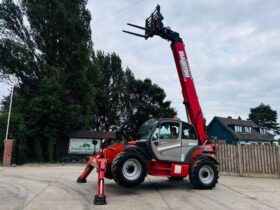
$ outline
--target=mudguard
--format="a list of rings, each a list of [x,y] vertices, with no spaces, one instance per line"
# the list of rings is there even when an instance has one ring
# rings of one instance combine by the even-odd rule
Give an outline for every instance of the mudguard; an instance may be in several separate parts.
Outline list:
[[[185,163],[188,163],[189,164],[192,159],[193,154],[198,150],[202,152],[199,146],[195,146],[191,148],[188,152],[185,157]]]
[[[203,154],[198,155],[198,159],[202,159],[204,158],[207,159],[205,158],[210,159],[216,164],[219,165],[219,162],[215,159],[217,158],[212,157],[212,156],[205,153],[201,153]]]
[[[136,145],[128,144],[124,146],[124,151],[132,151],[139,152],[147,159],[149,158],[148,154],[143,149]]]
[[[212,158],[212,153],[203,153],[202,149],[198,146],[194,146],[194,147],[190,149],[185,158],[185,163],[190,164],[194,157],[195,158],[208,158],[212,160],[217,164],[219,165],[218,161],[213,157]]]

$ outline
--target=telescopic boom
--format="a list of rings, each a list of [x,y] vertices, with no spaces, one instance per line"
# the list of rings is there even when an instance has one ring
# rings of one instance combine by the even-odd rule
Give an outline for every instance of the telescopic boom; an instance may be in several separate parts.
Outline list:
[[[180,82],[182,88],[182,92],[184,100],[183,102],[186,108],[187,117],[192,125],[196,128],[200,144],[204,144],[207,142],[208,136],[206,132],[204,119],[197,95],[187,56],[184,43],[180,37],[179,33],[173,31],[168,27],[164,27],[163,20],[164,19],[160,12],[160,7],[161,6],[157,5],[156,10],[147,18],[145,23],[145,27],[143,27],[128,23],[129,26],[135,27],[141,29],[145,31],[144,35],[128,31],[123,30],[123,32],[138,36],[147,39],[154,36],[154,35],[159,36],[166,40],[171,41],[171,47],[177,70]]]

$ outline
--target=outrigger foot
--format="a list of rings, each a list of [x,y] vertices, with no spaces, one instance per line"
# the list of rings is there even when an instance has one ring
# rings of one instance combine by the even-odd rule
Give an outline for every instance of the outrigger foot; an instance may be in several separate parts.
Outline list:
[[[94,205],[106,205],[107,204],[106,200],[106,196],[102,197],[97,197],[99,196],[95,195],[94,202],[93,201]]]
[[[85,179],[83,179],[79,177],[76,182],[79,183],[86,183],[88,181]]]

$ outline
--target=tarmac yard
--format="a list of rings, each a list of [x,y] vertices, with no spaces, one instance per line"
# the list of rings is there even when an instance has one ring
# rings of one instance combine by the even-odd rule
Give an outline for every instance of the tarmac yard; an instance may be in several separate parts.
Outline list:
[[[34,209],[38,210],[51,209],[79,210],[96,209],[111,209],[115,210],[138,209],[153,210],[158,209],[162,210],[169,209],[179,210],[180,209],[239,209],[255,209],[280,209],[280,179],[255,178],[228,176],[220,176],[219,182],[216,188],[212,190],[194,190],[187,179],[181,182],[172,182],[164,178],[148,176],[143,184],[136,188],[128,189],[120,187],[112,180],[105,180],[106,185],[107,205],[103,206],[93,206],[93,200],[96,190],[96,181],[97,175],[94,170],[88,178],[88,182],[84,184],[80,184],[76,183],[76,179],[84,169],[83,165],[27,165],[15,167],[0,167],[0,210],[19,209]]]

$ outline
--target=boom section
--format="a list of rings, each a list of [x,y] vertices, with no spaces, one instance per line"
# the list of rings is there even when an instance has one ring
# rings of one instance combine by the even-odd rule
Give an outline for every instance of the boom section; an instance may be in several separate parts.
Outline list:
[[[179,78],[182,90],[182,93],[184,101],[183,101],[186,108],[187,116],[189,121],[196,129],[198,135],[198,139],[201,145],[207,142],[208,136],[206,133],[204,118],[199,102],[196,91],[188,60],[187,54],[185,49],[185,45],[180,37],[179,33],[172,30],[168,27],[164,27],[163,20],[164,19],[160,12],[160,7],[161,6],[157,5],[156,10],[146,19],[145,23],[145,27],[143,27],[128,23],[128,25],[145,31],[144,35],[124,30],[123,32],[140,37],[147,39],[152,37],[156,35],[166,40],[171,41],[171,47],[173,54]]]
[[[207,136],[205,129],[204,117],[199,102],[194,83],[189,64],[187,54],[185,48],[185,46],[183,42],[172,42],[171,46],[179,78],[182,90],[182,94],[183,96],[184,102],[183,102],[186,108],[187,115],[191,124],[196,128],[198,136],[198,139],[202,145],[203,145],[208,138],[208,134]]]

